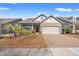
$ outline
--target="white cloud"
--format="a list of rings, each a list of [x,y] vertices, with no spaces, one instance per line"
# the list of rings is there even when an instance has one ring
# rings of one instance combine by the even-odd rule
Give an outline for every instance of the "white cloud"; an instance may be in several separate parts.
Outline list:
[[[4,7],[0,7],[0,10],[8,10],[9,8]]]
[[[54,10],[64,12],[66,12],[64,11],[68,12],[72,11],[72,8],[57,8]]]
[[[79,9],[75,9],[75,11],[79,11]]]

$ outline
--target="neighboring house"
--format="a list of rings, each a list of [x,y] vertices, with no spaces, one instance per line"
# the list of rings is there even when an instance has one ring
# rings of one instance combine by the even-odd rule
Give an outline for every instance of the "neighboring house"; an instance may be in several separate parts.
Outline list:
[[[72,16],[70,17],[64,17],[67,19],[71,22],[73,23],[73,33],[76,33],[78,31],[79,33],[79,17],[77,16]]]
[[[3,27],[6,25],[10,24],[14,25],[20,21],[22,21],[22,19],[18,18],[0,18],[0,34],[2,34],[6,32],[7,31],[4,31]]]
[[[79,20],[79,17],[76,17],[76,20]]]
[[[75,29],[76,33],[79,33],[79,20],[76,20],[75,25]]]
[[[65,29],[69,26],[73,27],[73,21],[66,18],[60,17],[56,17],[63,22],[64,28],[62,29]]]
[[[39,32],[43,34],[61,34],[62,33],[64,28],[65,28],[69,25],[72,26],[73,24],[73,23],[64,18],[60,17],[56,17],[52,16],[46,17],[46,16],[42,14],[37,17],[35,18],[29,18],[18,23],[21,24],[23,29],[34,30],[34,31]]]

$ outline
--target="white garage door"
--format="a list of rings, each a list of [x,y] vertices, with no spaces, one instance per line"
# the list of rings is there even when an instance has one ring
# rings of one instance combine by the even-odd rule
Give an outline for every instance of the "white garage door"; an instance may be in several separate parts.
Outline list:
[[[61,30],[60,27],[42,27],[42,31],[41,29],[42,34],[60,34]]]

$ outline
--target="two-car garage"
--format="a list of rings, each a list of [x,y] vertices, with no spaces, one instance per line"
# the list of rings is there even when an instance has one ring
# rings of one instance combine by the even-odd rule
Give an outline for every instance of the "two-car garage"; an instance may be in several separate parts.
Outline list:
[[[52,16],[50,16],[50,17],[46,19],[46,20],[41,23],[40,28],[42,29],[40,29],[42,34],[61,34],[62,32],[62,26],[63,28],[62,23],[62,22],[58,20],[60,19],[57,19]]]
[[[61,28],[59,27],[42,27],[41,32],[43,34],[61,34]]]

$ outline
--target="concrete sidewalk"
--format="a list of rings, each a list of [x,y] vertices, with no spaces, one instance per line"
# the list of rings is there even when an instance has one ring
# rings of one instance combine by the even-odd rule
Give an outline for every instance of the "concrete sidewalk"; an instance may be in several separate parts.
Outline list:
[[[52,54],[49,48],[0,48],[0,56],[52,56]]]
[[[79,56],[79,48],[0,48],[0,56]]]

